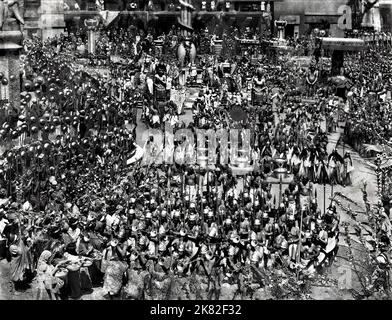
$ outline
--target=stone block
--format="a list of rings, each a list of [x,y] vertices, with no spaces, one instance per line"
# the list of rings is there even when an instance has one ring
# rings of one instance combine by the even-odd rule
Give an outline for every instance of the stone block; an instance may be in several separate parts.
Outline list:
[[[5,22],[3,26],[3,30],[1,31],[9,31],[20,30],[20,28],[19,24],[15,18],[8,18]]]
[[[43,28],[65,28],[65,26],[64,15],[60,14],[43,14],[41,17],[40,21],[42,29]]]

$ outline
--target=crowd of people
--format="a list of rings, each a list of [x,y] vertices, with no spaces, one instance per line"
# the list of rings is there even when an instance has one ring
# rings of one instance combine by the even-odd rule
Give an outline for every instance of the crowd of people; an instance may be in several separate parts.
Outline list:
[[[391,66],[389,62],[391,55],[390,49],[382,49],[378,47],[363,53],[362,61],[363,65],[359,66],[353,61],[348,61],[348,70],[355,82],[350,94],[350,107],[352,114],[347,124],[346,133],[347,139],[351,140],[354,146],[359,150],[363,144],[390,144],[392,136],[390,121],[391,99],[390,99],[392,79],[391,76]],[[369,111],[374,110],[374,112]]]
[[[117,64],[109,60],[106,66],[114,78],[91,74],[80,69],[73,52],[83,42],[79,36],[64,36],[44,42],[36,38],[25,40],[21,107],[9,103],[1,106],[0,207],[0,257],[10,260],[11,278],[15,290],[23,290],[31,284],[39,299],[77,299],[99,287],[108,299],[248,299],[271,285],[276,276],[282,275],[304,281],[315,276],[333,261],[338,249],[339,214],[333,202],[324,206],[318,202],[315,184],[351,184],[352,160],[350,154],[340,155],[337,150],[327,152],[328,139],[325,118],[334,118],[340,107],[333,104],[326,92],[317,90],[309,103],[300,99],[304,87],[295,89],[300,77],[287,63],[259,63],[255,66],[247,55],[218,60],[211,54],[200,59],[204,85],[191,108],[191,121],[185,124],[183,100],[169,100],[173,91],[184,92],[186,85],[179,80],[179,68],[172,62],[158,61],[150,34],[142,33],[136,37],[117,36],[113,31],[100,39],[98,50],[128,58],[128,63]],[[173,128],[204,129],[247,128],[251,130],[251,151],[247,160],[254,170],[244,176],[237,176],[232,164],[217,163],[212,167],[182,163],[166,164],[140,160],[136,129],[140,122],[138,111],[141,107],[144,123],[157,129],[169,121]],[[284,159],[283,165],[294,178],[277,199],[267,180],[280,165],[276,159]],[[355,108],[354,98],[370,95],[359,86],[348,99],[351,108]],[[237,122],[232,114],[236,108],[247,118]],[[357,65],[354,55],[348,64],[353,73]],[[153,143],[145,143],[144,156],[148,155]],[[385,119],[363,108],[363,112]],[[383,64],[376,67],[382,74]],[[349,121],[355,121],[350,112]]]

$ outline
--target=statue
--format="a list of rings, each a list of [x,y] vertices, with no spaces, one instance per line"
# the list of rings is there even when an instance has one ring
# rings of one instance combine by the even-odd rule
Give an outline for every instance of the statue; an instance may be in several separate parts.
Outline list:
[[[185,58],[188,57],[189,63],[193,66],[196,56],[196,48],[190,37],[190,33],[193,32],[192,23],[192,17],[191,12],[195,10],[194,6],[192,5],[190,0],[180,0],[181,10],[181,17],[177,19],[182,30],[182,34],[184,39],[179,45],[177,53],[180,64],[182,68],[186,65]]]
[[[310,97],[312,95],[315,93],[316,89],[316,83],[318,79],[319,75],[319,73],[314,64],[312,64],[309,68],[309,69],[306,75],[306,81],[308,89],[308,93]]]
[[[19,2],[16,0],[0,0],[0,29],[2,32],[5,21],[10,17],[14,17],[17,21],[19,24],[21,31],[23,31],[23,27],[25,23],[23,18],[20,13],[19,8]]]
[[[181,68],[182,68],[189,63],[193,66],[195,61],[196,55],[196,49],[195,45],[191,42],[190,38],[186,38],[179,44],[178,51],[178,57],[180,64]]]

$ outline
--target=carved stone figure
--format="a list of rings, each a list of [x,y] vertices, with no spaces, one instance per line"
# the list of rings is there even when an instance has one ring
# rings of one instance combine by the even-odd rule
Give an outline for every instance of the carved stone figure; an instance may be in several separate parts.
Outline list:
[[[15,18],[18,23],[20,27],[21,31],[23,31],[23,27],[25,23],[23,18],[19,10],[19,1],[17,0],[0,0],[0,29],[2,32],[5,21],[10,17]]]
[[[195,45],[191,42],[189,38],[185,38],[180,44],[178,48],[178,57],[180,64],[181,67],[183,67],[189,63],[192,65],[194,64],[196,56],[196,49]]]

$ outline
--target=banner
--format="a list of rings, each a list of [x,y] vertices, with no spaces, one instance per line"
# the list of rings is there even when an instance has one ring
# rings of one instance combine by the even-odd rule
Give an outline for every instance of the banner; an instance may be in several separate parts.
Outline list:
[[[104,25],[107,26],[119,15],[120,11],[111,11],[105,10],[107,11],[100,11],[100,14],[104,22]]]

